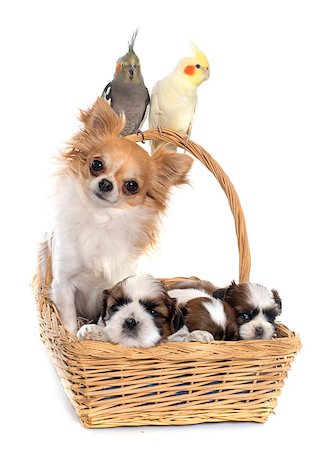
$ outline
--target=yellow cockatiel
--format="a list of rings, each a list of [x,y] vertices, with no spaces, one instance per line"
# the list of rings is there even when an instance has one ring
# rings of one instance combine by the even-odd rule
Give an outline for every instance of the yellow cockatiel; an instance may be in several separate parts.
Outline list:
[[[164,78],[156,83],[152,91],[149,118],[149,124],[150,128],[158,128],[159,130],[165,128],[170,128],[182,134],[189,138],[195,113],[197,101],[197,87],[203,82],[209,78],[210,72],[208,58],[195,45],[191,45],[195,56],[181,59],[174,70]],[[157,147],[158,143],[156,141],[152,147],[152,152]]]

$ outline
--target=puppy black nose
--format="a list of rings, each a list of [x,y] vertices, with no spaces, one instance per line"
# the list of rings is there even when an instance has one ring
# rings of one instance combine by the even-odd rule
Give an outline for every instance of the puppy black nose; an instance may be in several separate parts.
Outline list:
[[[112,191],[113,187],[113,186],[112,182],[107,179],[103,178],[105,179],[101,179],[99,183],[99,189],[103,192],[107,192]]]
[[[256,337],[262,337],[264,332],[264,331],[263,327],[256,327],[255,329],[255,333]]]
[[[125,321],[124,325],[130,330],[134,329],[136,327],[137,323],[135,319],[131,317],[132,318],[129,318],[125,319]]]

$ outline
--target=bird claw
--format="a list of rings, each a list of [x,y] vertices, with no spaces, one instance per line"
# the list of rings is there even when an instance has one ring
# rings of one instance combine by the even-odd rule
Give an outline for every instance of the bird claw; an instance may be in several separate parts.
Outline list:
[[[145,145],[145,140],[144,133],[140,130],[138,130],[136,134],[137,134],[137,137],[140,133],[142,139],[141,141],[143,145],[144,143]]]

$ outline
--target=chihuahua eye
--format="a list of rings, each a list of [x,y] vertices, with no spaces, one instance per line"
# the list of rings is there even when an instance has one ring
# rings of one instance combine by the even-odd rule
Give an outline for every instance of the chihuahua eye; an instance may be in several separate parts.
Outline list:
[[[104,167],[104,165],[102,161],[97,159],[94,159],[91,163],[91,171],[93,174],[96,173],[103,171]]]
[[[125,190],[130,194],[135,194],[137,192],[138,188],[139,187],[137,182],[134,180],[128,180],[130,181],[126,181],[124,185],[125,186]]]

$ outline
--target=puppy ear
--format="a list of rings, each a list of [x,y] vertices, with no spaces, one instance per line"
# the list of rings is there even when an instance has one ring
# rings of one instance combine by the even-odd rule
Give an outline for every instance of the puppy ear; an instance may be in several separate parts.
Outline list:
[[[222,288],[218,289],[212,293],[212,296],[215,298],[219,299],[224,300],[225,296],[226,296],[227,288]]]
[[[171,327],[172,333],[174,333],[176,332],[184,326],[184,322],[185,323],[183,314],[179,308],[176,308],[176,309],[171,321]]]
[[[179,307],[175,298],[170,298],[169,296],[169,300],[168,302],[170,311],[169,320],[172,334],[174,333],[183,327],[185,322],[183,313]]]
[[[104,319],[106,318],[107,314],[107,303],[110,290],[104,290],[101,299],[101,318]]]
[[[187,175],[193,163],[193,159],[188,155],[177,153],[168,149],[162,144],[156,151],[151,158],[152,174],[152,181],[148,193],[148,195],[159,203],[164,206],[169,197],[171,187],[174,186],[188,183]]]
[[[124,127],[125,123],[125,118],[122,116],[118,117],[105,99],[100,96],[96,101],[91,108],[85,111],[81,111],[80,118],[82,122],[89,131],[98,134],[110,134],[118,136]]]
[[[187,316],[188,312],[188,306],[186,304],[182,304],[184,305],[179,306],[181,312],[183,316],[183,320],[185,321],[185,317]]]
[[[272,290],[273,297],[277,305],[277,315],[281,314],[282,308],[282,303],[281,299],[277,290],[273,289]]]
[[[212,296],[219,299],[224,300],[229,300],[231,295],[238,287],[238,286],[234,280],[233,280],[230,285],[225,288],[218,289],[214,292],[213,292]]]

